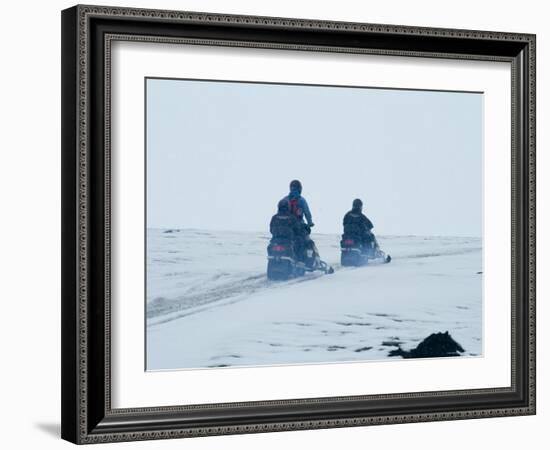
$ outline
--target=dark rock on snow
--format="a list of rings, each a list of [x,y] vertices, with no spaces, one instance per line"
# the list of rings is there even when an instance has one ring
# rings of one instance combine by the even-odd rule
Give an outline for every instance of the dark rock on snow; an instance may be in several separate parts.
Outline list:
[[[400,348],[390,351],[388,355],[391,356],[400,356],[404,358],[419,358],[438,357],[461,356],[464,351],[461,345],[454,340],[446,330],[445,334],[440,332],[432,334],[423,340],[416,348],[409,351],[405,351]]]

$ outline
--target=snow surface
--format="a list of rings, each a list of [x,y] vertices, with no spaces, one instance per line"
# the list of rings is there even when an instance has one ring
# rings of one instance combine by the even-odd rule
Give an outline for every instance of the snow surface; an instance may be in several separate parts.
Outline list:
[[[480,356],[482,352],[482,254],[481,238],[398,236],[378,236],[380,247],[392,256],[392,263],[358,268],[340,268],[339,235],[312,235],[324,260],[333,265],[336,271],[333,275],[313,274],[286,282],[269,282],[266,276],[268,234],[187,229],[175,230],[147,229],[147,370],[318,363],[388,359],[389,351],[396,348],[411,349],[431,333],[448,331],[465,350],[464,356]]]

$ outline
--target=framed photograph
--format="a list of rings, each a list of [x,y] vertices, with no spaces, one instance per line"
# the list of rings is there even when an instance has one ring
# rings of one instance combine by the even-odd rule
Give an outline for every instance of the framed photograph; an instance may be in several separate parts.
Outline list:
[[[62,437],[76,444],[535,414],[535,35],[524,34],[76,5],[62,13]]]

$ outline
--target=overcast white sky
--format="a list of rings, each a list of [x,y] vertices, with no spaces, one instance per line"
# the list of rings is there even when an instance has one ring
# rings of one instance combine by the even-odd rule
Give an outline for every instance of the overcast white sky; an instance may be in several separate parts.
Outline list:
[[[289,180],[300,179],[316,225],[315,232],[340,234],[342,218],[356,196],[363,200],[365,213],[373,222],[377,234],[422,235],[457,235],[482,236],[483,94],[314,86],[147,79],[147,226],[155,228],[202,228],[226,230],[266,231],[279,199],[287,194]]]

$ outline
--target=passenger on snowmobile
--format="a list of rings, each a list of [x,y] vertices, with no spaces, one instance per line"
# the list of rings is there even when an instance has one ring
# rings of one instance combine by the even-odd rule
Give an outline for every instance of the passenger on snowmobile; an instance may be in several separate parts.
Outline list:
[[[305,270],[297,265],[299,252],[304,253],[299,248],[303,226],[290,211],[290,206],[287,200],[283,199],[278,204],[278,212],[271,218],[270,225],[270,230],[272,237],[267,248],[268,256],[267,277],[271,280],[287,280],[294,277],[303,275]]]
[[[296,247],[296,241],[301,238],[303,227],[294,214],[291,213],[290,209],[290,205],[288,201],[283,198],[278,204],[278,213],[271,217],[270,226],[270,230],[273,239],[286,239],[293,243]]]
[[[373,223],[362,213],[363,202],[359,199],[355,199],[352,204],[352,209],[345,214],[343,221],[344,232],[343,237],[352,237],[360,241],[362,245],[365,249],[369,248],[378,249],[378,244],[372,230],[374,227]]]

